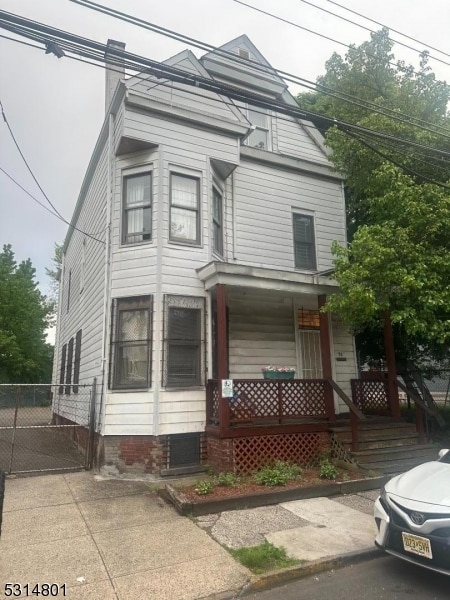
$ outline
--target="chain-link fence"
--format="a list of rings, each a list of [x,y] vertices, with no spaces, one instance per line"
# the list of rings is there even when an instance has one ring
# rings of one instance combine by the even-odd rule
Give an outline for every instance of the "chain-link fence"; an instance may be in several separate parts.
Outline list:
[[[81,467],[88,468],[92,465],[95,439],[94,423],[95,387],[95,383],[91,385],[63,386],[41,385],[0,385],[0,471],[8,473],[18,473],[77,469]]]

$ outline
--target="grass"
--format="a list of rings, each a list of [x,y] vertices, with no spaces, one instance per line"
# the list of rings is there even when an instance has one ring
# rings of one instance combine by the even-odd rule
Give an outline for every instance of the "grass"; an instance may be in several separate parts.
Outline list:
[[[268,571],[285,568],[299,564],[304,561],[293,559],[288,557],[284,548],[279,548],[268,542],[264,542],[258,546],[229,550],[233,557],[255,574],[261,574]]]

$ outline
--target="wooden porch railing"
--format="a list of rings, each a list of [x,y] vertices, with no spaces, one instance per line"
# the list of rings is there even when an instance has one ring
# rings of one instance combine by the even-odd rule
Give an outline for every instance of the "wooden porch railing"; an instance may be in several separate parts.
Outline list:
[[[391,410],[389,398],[388,380],[380,375],[369,379],[351,379],[352,397],[356,406],[364,415],[391,415]]]
[[[220,380],[209,380],[207,386],[207,398],[206,407],[207,425],[227,428],[241,425],[286,424],[302,420],[310,419],[327,421],[330,416],[330,409],[327,403],[328,382],[322,379],[268,380],[252,379],[238,380],[234,379],[233,383],[234,387],[234,396],[221,403],[220,390]]]
[[[359,423],[366,420],[366,418],[362,412],[347,395],[334,380],[330,380],[329,383],[333,389],[345,403],[349,409],[352,443],[351,441],[352,451],[358,451],[359,437],[358,431],[359,429]]]

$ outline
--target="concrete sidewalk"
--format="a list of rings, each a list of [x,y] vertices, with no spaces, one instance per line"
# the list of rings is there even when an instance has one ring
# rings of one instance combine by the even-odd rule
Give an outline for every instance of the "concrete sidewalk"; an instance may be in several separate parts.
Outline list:
[[[0,541],[0,598],[5,598],[4,587],[7,582],[34,585],[38,583],[67,584],[67,598],[85,600],[148,600],[193,600],[203,598],[231,598],[239,595],[252,584],[254,588],[265,584],[234,560],[224,547],[233,548],[257,545],[267,540],[277,546],[283,546],[289,555],[310,564],[315,570],[328,567],[327,558],[360,552],[373,547],[375,528],[372,512],[376,491],[331,498],[316,498],[245,510],[237,510],[199,517],[194,521],[180,515],[153,492],[148,482],[104,478],[91,471],[69,474],[7,479],[2,534]],[[277,576],[267,579],[268,586],[277,581]]]
[[[129,480],[105,480],[89,472],[11,479],[7,478],[2,533],[0,540],[0,598],[5,598],[4,591],[6,582],[34,585],[40,583],[67,584],[66,598],[81,600],[123,600],[150,599],[191,600],[230,592],[233,596],[250,580],[250,573],[232,559],[229,553],[190,520],[177,514],[175,510],[150,491],[148,484]]]
[[[266,540],[279,547],[284,547],[289,556],[307,562],[338,556],[374,548],[374,540],[376,533],[376,527],[373,516],[373,504],[380,491],[369,491],[346,496],[338,496],[329,498],[321,497],[287,502],[276,505],[243,510],[228,511],[196,518],[197,524],[209,532],[212,537],[221,544],[230,548],[239,548],[258,545]]]

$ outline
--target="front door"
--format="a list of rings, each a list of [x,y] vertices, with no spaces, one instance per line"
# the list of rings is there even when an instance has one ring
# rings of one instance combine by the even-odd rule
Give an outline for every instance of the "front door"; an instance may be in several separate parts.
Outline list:
[[[300,371],[298,377],[304,379],[322,379],[323,375],[321,355],[319,317],[319,312],[315,310],[307,310],[300,308],[297,315],[297,325],[298,329],[297,342]]]

